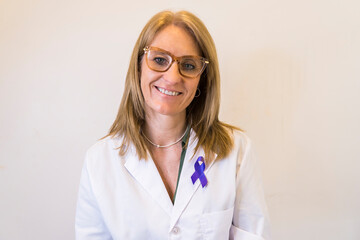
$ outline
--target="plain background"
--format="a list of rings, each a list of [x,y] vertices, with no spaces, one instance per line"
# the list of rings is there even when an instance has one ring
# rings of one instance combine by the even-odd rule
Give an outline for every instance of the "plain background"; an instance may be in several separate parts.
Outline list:
[[[158,11],[166,9],[192,11],[204,21],[213,37],[217,47],[222,79],[221,119],[244,129],[254,142],[262,168],[264,184],[271,220],[274,240],[319,240],[360,239],[360,190],[359,186],[360,154],[360,95],[360,4],[358,0],[264,0],[222,1],[198,0],[167,1],[61,0],[0,0],[0,240],[34,239],[39,240],[55,240],[74,239],[74,217],[80,173],[86,149],[106,134],[115,117],[122,93],[131,51],[143,26]]]

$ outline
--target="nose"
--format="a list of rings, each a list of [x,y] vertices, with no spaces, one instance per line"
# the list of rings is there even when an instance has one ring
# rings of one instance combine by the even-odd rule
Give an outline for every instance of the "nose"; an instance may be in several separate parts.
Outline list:
[[[181,81],[182,77],[179,71],[179,66],[177,61],[174,61],[170,67],[164,74],[165,80],[169,81],[170,82],[176,82]]]

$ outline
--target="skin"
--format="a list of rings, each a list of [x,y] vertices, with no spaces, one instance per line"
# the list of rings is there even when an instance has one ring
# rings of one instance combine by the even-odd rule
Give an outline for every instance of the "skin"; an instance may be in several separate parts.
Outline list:
[[[145,120],[144,133],[155,143],[161,145],[166,145],[175,141],[180,138],[186,129],[186,109],[192,101],[194,97],[200,80],[200,76],[196,78],[187,78],[180,75],[176,61],[166,72],[157,72],[148,68],[144,58],[141,64],[141,88],[145,101]],[[179,164],[182,147],[181,142],[168,148],[157,148],[150,144],[148,145],[152,157],[171,199],[172,199],[176,188]],[[199,55],[200,51],[196,43],[190,34],[183,29],[173,25],[166,27],[157,34],[149,46],[157,47],[165,50],[176,56],[193,55]],[[178,96],[169,96],[159,91],[159,88],[180,93]]]

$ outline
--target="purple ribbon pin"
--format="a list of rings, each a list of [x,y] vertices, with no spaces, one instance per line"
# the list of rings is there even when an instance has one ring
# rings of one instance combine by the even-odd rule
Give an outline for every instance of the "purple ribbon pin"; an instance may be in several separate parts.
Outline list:
[[[204,159],[201,155],[196,161],[194,165],[195,171],[191,177],[193,184],[195,183],[197,179],[199,179],[203,188],[207,185],[208,182],[206,177],[204,173],[205,168],[205,164]]]

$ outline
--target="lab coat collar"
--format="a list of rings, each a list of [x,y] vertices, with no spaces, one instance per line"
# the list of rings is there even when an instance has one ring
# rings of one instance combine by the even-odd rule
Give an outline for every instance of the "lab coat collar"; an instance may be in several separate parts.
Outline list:
[[[197,137],[195,132],[191,129],[189,141],[183,165],[182,171],[180,175],[179,184],[175,201],[173,208],[170,224],[169,233],[173,229],[181,215],[184,211],[191,200],[196,191],[201,190],[206,190],[206,186],[203,188],[200,187],[200,182],[198,179],[193,185],[191,178],[195,170],[194,165],[196,161],[199,156],[204,156],[204,150],[200,147],[194,155],[194,151],[198,141]],[[206,176],[210,169],[214,161],[208,166],[206,166],[205,173]]]
[[[126,159],[125,166],[129,172],[136,180],[162,208],[170,217],[170,224],[169,233],[177,222],[181,215],[183,213],[194,194],[199,189],[200,183],[199,179],[193,184],[191,180],[191,177],[194,172],[194,164],[199,156],[204,156],[204,150],[200,147],[195,155],[194,150],[198,141],[196,137],[196,133],[191,128],[188,145],[184,161],[182,170],[178,184],[179,184],[174,206],[169,196],[159,173],[150,155],[148,156],[148,160],[141,159],[139,160],[133,145],[129,150]],[[208,166],[206,166],[205,175],[207,174],[214,162],[214,161]],[[208,178],[209,184],[211,183]],[[202,189],[206,190],[206,187]]]
[[[130,149],[130,147],[128,153],[126,157],[126,161],[124,165],[129,172],[134,178],[149,194],[163,209],[170,217],[173,206],[163,182],[155,164],[154,163],[150,155],[149,155],[147,160],[143,159],[139,159],[134,148]]]

